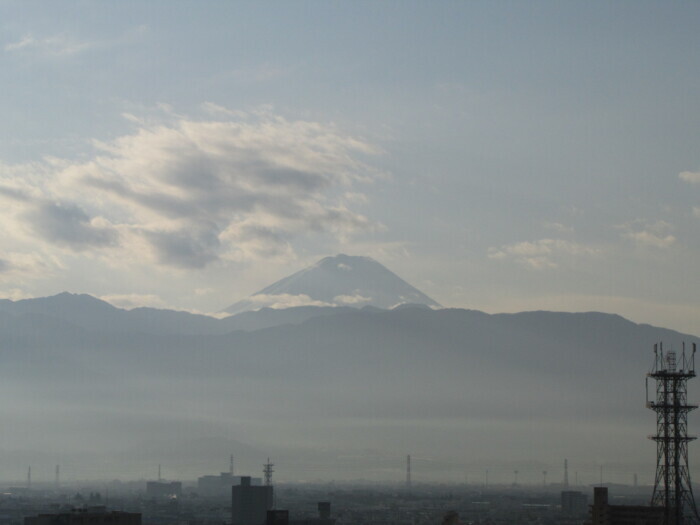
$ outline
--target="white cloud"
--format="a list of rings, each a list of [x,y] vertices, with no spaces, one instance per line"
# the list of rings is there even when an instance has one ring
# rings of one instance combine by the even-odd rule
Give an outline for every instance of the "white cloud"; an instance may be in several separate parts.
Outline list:
[[[65,269],[59,260],[55,257],[39,251],[31,253],[15,252],[5,252],[0,255],[0,283],[17,283],[18,280],[29,280],[51,276],[56,272]]]
[[[599,253],[600,249],[590,246],[560,239],[547,238],[534,241],[524,241],[502,246],[498,248],[492,246],[488,251],[488,258],[502,260],[510,259],[536,270],[555,268],[559,267],[562,259],[574,257],[589,256]]]
[[[244,118],[201,121],[170,114],[170,123],[148,124],[136,117],[129,120],[137,125],[134,133],[108,141],[95,141],[95,154],[86,161],[75,162],[64,159],[49,159],[39,164],[0,167],[0,197],[12,205],[0,208],[0,217],[13,233],[74,252],[98,253],[110,250],[110,260],[117,260],[114,250],[122,250],[125,257],[138,252],[139,261],[150,260],[162,265],[184,268],[200,268],[216,262],[295,257],[291,242],[298,236],[323,234],[339,240],[382,227],[346,206],[341,197],[356,185],[370,182],[380,174],[358,157],[379,153],[374,146],[328,125],[316,122],[288,120],[264,110]]]
[[[153,294],[113,294],[111,295],[102,295],[99,298],[119,308],[130,309],[141,307],[163,308],[167,307],[166,302],[158,296]]]
[[[696,172],[684,171],[680,173],[679,174],[679,178],[684,181],[690,183],[700,183],[700,172]]]
[[[20,40],[6,44],[3,49],[7,52],[36,52],[46,56],[63,57],[74,55],[88,49],[94,45],[90,42],[80,41],[74,39],[64,34],[61,34],[43,38],[37,38],[30,34],[26,34]]]
[[[333,297],[333,302],[337,305],[357,305],[366,303],[370,303],[372,301],[372,297],[363,296],[358,293],[351,295],[341,295]]]
[[[543,224],[544,228],[561,233],[574,233],[574,228],[570,226],[567,226],[561,223],[557,222],[544,222]]]
[[[275,309],[281,309],[302,306],[336,306],[335,304],[313,299],[309,296],[305,294],[300,294],[296,295],[290,294],[257,294],[248,299],[259,308],[267,307]]]
[[[670,233],[672,226],[665,221],[657,221],[653,224],[641,219],[640,219],[616,226],[623,231],[622,237],[630,240],[640,246],[649,247],[659,249],[668,248],[676,242],[676,237]]]

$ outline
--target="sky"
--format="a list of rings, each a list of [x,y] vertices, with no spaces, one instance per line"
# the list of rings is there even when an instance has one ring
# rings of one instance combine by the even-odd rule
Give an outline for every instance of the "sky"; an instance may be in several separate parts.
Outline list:
[[[530,310],[599,311],[621,314],[629,319],[698,334],[700,280],[695,277],[700,245],[700,70],[698,64],[700,4],[689,2],[412,2],[209,2],[179,1],[63,2],[6,0],[0,3],[0,218],[0,297],[17,299],[69,292],[88,293],[122,307],[149,306],[213,313],[326,256],[341,253],[373,257],[443,305],[499,312]]]

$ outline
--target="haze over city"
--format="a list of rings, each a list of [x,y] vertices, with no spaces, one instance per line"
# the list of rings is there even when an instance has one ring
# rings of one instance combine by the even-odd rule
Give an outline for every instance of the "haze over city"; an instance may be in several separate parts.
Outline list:
[[[653,480],[654,415],[644,408],[644,379],[656,340],[676,348],[697,341],[700,238],[699,4],[675,2],[172,2],[7,1],[0,3],[0,112],[0,348],[4,351],[5,434],[0,449],[1,478],[18,479],[29,462],[62,463],[74,477],[147,476],[161,462],[177,477],[215,471],[231,452],[251,471],[272,452],[282,480],[402,478],[406,453],[425,480],[480,478],[490,467],[493,481],[507,483],[516,467],[533,484],[568,458],[590,484],[604,464],[613,481]]]

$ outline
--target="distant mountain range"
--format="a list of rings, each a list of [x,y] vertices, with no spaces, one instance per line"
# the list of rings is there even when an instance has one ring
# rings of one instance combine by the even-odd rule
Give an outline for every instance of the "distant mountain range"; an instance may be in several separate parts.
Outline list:
[[[233,314],[268,306],[282,307],[309,304],[320,306],[371,306],[379,308],[388,309],[404,304],[420,304],[432,307],[441,307],[438,303],[393,273],[381,264],[370,257],[351,256],[340,254],[333,257],[327,257],[319,261],[314,265],[288,276],[253,294],[250,298],[230,305],[223,311]]]
[[[0,391],[3,397],[3,440],[0,444],[0,469],[22,472],[31,458],[76,458],[73,468],[85,476],[101,472],[104,477],[139,475],[148,460],[168,465],[180,478],[218,471],[222,445],[208,449],[206,443],[232,443],[241,463],[256,467],[268,455],[274,455],[282,479],[349,478],[386,479],[391,457],[400,473],[403,453],[425,458],[422,476],[439,478],[453,456],[471,464],[490,464],[496,481],[499,466],[523,461],[538,465],[568,457],[572,461],[631,463],[653,467],[653,445],[644,438],[654,430],[654,415],[644,408],[644,377],[651,360],[651,346],[658,341],[679,349],[682,341],[697,342],[696,337],[646,325],[638,325],[613,314],[535,312],[489,315],[479,311],[408,306],[392,309],[309,306],[277,310],[266,308],[221,319],[173,311],[142,308],[126,311],[89,296],[64,293],[53,297],[0,302]],[[206,444],[188,453],[188,443]]]
[[[667,349],[698,341],[695,337],[601,313],[528,312],[492,315],[473,310],[445,309],[372,259],[337,255],[275,283],[227,310],[240,313],[221,318],[153,308],[120,309],[89,295],[65,294],[17,301],[0,300],[0,389],[3,430],[0,442],[0,471],[20,479],[28,464],[63,462],[62,471],[85,477],[142,477],[162,462],[174,476],[190,477],[219,472],[231,452],[245,471],[259,476],[259,464],[271,454],[282,479],[401,479],[405,453],[413,453],[415,473],[425,479],[443,479],[457,461],[461,470],[490,468],[491,480],[509,479],[515,464],[525,480],[528,467],[538,475],[566,457],[584,480],[589,467],[596,480],[600,463],[609,465],[608,472],[653,472],[654,448],[644,437],[654,431],[654,415],[644,408],[644,378],[652,359],[652,344],[662,340]],[[281,308],[285,302],[311,305]]]

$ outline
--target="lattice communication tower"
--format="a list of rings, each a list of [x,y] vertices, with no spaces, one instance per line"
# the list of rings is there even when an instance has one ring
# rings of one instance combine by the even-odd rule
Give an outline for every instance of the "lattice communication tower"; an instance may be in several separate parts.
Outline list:
[[[689,523],[700,523],[693,495],[688,464],[688,442],[697,438],[687,434],[688,413],[698,407],[687,403],[687,382],[696,376],[694,367],[695,343],[691,355],[686,357],[685,344],[679,358],[674,351],[664,352],[662,344],[654,345],[655,356],[652,371],[647,374],[647,407],[653,410],[657,417],[657,434],[649,437],[657,443],[657,463],[655,481],[651,505],[664,507],[665,511],[664,525],[681,525]],[[648,377],[654,379],[656,383],[655,399],[649,401]]]

